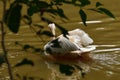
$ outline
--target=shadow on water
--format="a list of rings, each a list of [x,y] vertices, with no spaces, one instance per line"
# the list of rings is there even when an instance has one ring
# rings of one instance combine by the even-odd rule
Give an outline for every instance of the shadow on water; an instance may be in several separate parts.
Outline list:
[[[51,80],[80,80],[81,76],[83,79],[88,71],[89,73],[89,66],[88,65],[83,63],[79,64],[57,64],[59,63],[55,64],[47,62],[46,63],[48,67],[51,71],[52,77],[51,75]]]

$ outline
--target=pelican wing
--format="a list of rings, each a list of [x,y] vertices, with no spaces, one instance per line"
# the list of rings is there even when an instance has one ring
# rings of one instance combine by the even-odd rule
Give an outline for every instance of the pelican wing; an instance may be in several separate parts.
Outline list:
[[[73,38],[74,43],[75,43],[80,46],[87,46],[92,43],[93,43],[93,41],[89,36],[89,35],[82,30],[80,29],[74,29],[76,30],[69,31],[69,35],[70,33],[69,37]]]
[[[62,55],[66,53],[69,53],[70,51],[74,51],[79,49],[77,46],[66,38],[64,37],[60,37],[56,38],[56,39],[51,41],[46,44],[44,48],[46,52],[47,51],[49,53],[53,54],[57,54]]]

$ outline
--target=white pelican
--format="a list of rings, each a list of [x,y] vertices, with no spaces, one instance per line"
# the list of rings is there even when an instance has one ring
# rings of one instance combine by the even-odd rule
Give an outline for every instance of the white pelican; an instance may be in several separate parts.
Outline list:
[[[44,47],[44,51],[45,51],[44,53],[45,55],[50,57],[55,60],[66,61],[83,61],[85,62],[91,60],[91,58],[90,58],[88,53],[96,49],[95,46],[90,46],[88,45],[93,43],[93,40],[89,37],[87,33],[86,33],[82,30],[81,29],[77,29],[70,31],[67,32],[70,34],[66,35],[68,37],[63,37],[65,36],[61,35],[57,37],[55,37],[55,30],[56,28],[54,23],[50,23],[48,26],[50,29],[53,35],[54,36],[52,40],[47,43]]]

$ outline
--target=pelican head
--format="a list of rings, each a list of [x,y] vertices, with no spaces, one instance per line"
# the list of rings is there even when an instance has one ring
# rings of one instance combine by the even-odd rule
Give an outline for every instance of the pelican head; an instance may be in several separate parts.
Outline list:
[[[50,29],[52,33],[53,37],[54,40],[55,38],[55,30],[56,28],[54,23],[50,23],[48,26]]]

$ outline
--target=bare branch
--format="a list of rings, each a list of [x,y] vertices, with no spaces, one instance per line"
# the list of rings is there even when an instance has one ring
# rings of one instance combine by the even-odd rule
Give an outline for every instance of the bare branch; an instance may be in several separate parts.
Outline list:
[[[5,15],[6,7],[6,0],[3,0],[3,14],[2,21],[0,21],[1,27],[1,35],[2,33],[1,38],[1,43],[2,49],[4,53],[5,62],[7,63],[8,71],[10,78],[10,80],[13,80],[12,69],[11,71],[11,66],[7,57],[7,51],[5,45],[5,35],[4,22]]]

